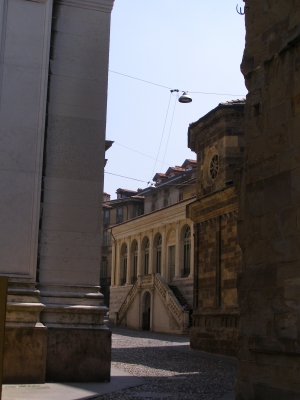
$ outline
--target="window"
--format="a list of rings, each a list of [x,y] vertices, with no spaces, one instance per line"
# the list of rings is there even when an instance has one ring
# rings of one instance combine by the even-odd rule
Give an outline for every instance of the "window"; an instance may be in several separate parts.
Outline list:
[[[107,268],[108,264],[107,259],[106,257],[103,257],[101,263],[100,274],[100,278],[107,278],[107,271],[108,273]]]
[[[150,244],[149,239],[148,239],[145,246],[144,261],[144,274],[147,275],[149,271],[149,250]]]
[[[179,201],[182,201],[183,199],[183,193],[181,190],[179,193]]]
[[[117,210],[117,214],[116,223],[120,223],[123,222],[123,210],[122,208],[118,208]]]
[[[103,233],[102,242],[102,246],[110,246],[110,242],[111,236],[110,232],[106,230],[104,230]]]
[[[104,210],[104,214],[103,223],[107,225],[109,225],[110,221],[110,210]]]
[[[211,160],[210,163],[209,170],[210,176],[212,180],[215,180],[218,174],[219,166],[219,159],[218,155],[214,155]]]
[[[156,209],[156,203],[152,203],[151,207],[151,211],[155,211]]]
[[[156,271],[157,273],[161,273],[161,261],[162,243],[162,236],[160,235],[157,241],[156,252]]]
[[[123,259],[122,274],[121,281],[121,285],[125,285],[126,281],[127,271],[127,246],[124,247]]]
[[[133,272],[132,283],[134,283],[136,281],[137,277],[138,258],[138,244],[136,244],[133,255]]]
[[[183,270],[182,277],[185,277],[189,275],[190,273],[190,263],[191,243],[191,232],[190,227],[187,227],[185,231],[184,238],[184,268]]]
[[[164,207],[168,206],[169,202],[169,199],[167,198],[165,198],[164,201],[163,205],[164,203]]]

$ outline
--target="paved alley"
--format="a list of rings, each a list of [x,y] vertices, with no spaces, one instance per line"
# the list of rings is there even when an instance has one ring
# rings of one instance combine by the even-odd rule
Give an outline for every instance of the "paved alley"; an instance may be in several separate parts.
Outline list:
[[[233,399],[233,390],[237,372],[237,365],[235,360],[209,355],[191,350],[189,346],[189,338],[182,336],[162,334],[144,331],[136,331],[118,327],[110,326],[113,332],[112,341],[112,366],[142,379],[141,385],[131,388],[97,397],[97,400],[120,399],[133,399],[131,400],[157,398],[161,399],[216,400],[224,398]]]

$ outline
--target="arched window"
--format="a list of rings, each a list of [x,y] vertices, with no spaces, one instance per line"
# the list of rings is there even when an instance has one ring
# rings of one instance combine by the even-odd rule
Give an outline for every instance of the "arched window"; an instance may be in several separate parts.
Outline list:
[[[160,235],[157,240],[156,251],[156,271],[157,273],[161,273],[161,261],[162,243],[162,236]]]
[[[121,285],[125,285],[126,281],[127,271],[127,246],[125,245],[123,252],[123,262],[121,280]]]
[[[190,227],[187,227],[184,234],[184,265],[183,276],[188,276],[190,273],[190,269],[191,243],[191,231]]]
[[[149,251],[150,243],[148,238],[145,245],[144,260],[144,274],[147,275],[149,271]]]
[[[133,271],[132,284],[136,281],[137,277],[138,258],[138,245],[137,242],[134,249],[133,258]]]

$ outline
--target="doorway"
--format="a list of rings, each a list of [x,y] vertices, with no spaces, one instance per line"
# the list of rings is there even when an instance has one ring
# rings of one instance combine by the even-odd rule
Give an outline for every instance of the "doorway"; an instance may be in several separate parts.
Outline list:
[[[150,307],[151,301],[151,296],[149,292],[146,292],[144,296],[142,322],[142,330],[150,330],[150,319],[151,311]]]

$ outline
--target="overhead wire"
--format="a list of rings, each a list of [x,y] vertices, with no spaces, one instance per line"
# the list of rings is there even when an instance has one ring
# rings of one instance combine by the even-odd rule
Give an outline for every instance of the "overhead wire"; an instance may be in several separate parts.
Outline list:
[[[157,186],[153,186],[153,184],[150,185],[151,187],[159,189],[161,185],[163,187],[168,186],[189,186],[195,184],[193,183],[175,183],[177,184],[168,183],[164,182],[163,184]],[[135,178],[125,176],[109,172],[105,171],[103,172],[110,175],[112,175],[124,178],[141,182],[146,183],[149,185],[151,183],[148,181],[146,181]]]
[[[166,114],[163,128],[161,136],[160,142],[156,159],[153,170],[151,175],[150,179],[151,181],[155,170],[159,155],[163,138],[165,130],[167,119],[169,111],[170,104],[171,100],[172,92],[170,92],[169,100],[168,103],[167,110]]]
[[[133,180],[141,182],[146,183],[148,184],[149,182],[142,180],[134,178],[121,175],[105,171],[104,172],[104,173],[120,177]]]
[[[157,160],[157,158],[153,157],[138,151],[127,146],[121,144],[115,141],[114,140],[114,144],[116,144],[127,149],[137,153],[154,160],[161,162],[161,160]],[[164,162],[164,164],[171,166],[171,164]]]
[[[161,169],[162,168],[166,154],[168,146],[170,136],[172,128],[174,116],[177,102],[178,98],[178,92],[174,103],[174,105],[173,112],[171,121],[170,126],[168,137],[165,150],[163,160],[161,165]]]
[[[110,70],[109,71],[109,72],[123,76],[146,83],[160,87],[167,89],[172,90],[172,88],[146,80],[122,73],[116,71]],[[245,96],[245,94],[236,94],[222,93],[212,92],[192,91],[188,91],[189,93],[194,94],[214,95],[218,95],[235,96]],[[185,91],[181,90],[179,90],[183,92]]]

